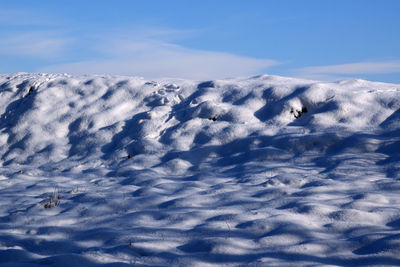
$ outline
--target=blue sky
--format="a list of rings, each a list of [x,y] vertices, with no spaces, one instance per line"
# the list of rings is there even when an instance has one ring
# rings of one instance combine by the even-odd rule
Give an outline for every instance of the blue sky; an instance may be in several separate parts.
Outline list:
[[[353,77],[379,81],[400,83],[400,1],[394,0],[334,0],[292,0],[246,0],[216,0],[212,1],[154,0],[139,1],[131,0],[115,0],[111,1],[95,0],[68,1],[64,0],[50,1],[2,0],[0,8],[0,73],[23,72],[65,72],[75,74],[116,74],[142,76],[147,78],[174,77],[197,79],[208,79],[261,74],[269,74],[327,80],[334,80]]]

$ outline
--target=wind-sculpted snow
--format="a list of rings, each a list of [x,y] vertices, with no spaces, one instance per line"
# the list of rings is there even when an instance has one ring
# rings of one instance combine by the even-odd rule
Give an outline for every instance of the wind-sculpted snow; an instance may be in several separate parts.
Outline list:
[[[249,78],[209,81],[166,80],[148,81],[140,78],[111,76],[78,76],[22,73],[0,76],[0,263],[4,266],[125,266],[245,266],[355,266],[366,265],[383,266],[400,266],[400,106],[400,85],[355,80],[327,83],[265,75]]]

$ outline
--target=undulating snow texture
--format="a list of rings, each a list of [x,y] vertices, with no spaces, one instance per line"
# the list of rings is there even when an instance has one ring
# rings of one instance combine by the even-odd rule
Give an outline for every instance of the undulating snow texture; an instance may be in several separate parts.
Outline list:
[[[129,266],[315,266],[400,265],[400,85],[354,80],[328,83],[271,76],[209,81],[166,80],[150,81],[140,78],[112,76],[78,76],[18,73],[0,76],[0,260],[1,266]]]

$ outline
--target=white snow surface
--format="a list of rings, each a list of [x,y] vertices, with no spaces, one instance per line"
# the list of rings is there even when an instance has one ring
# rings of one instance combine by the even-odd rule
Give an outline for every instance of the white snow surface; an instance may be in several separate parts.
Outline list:
[[[323,266],[399,266],[400,259],[400,85],[354,80],[327,83],[265,75],[247,78],[207,81],[169,80],[149,81],[141,78],[114,76],[80,76],[16,73],[0,77],[0,266]]]

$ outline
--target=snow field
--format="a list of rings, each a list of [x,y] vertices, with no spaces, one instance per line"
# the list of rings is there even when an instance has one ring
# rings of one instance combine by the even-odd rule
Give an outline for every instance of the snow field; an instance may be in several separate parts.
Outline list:
[[[151,266],[315,266],[400,265],[398,253],[400,246],[400,157],[400,86],[359,80],[326,83],[264,75],[255,77],[201,82],[182,80],[147,81],[142,78],[110,76],[79,76],[20,73],[0,76],[0,264],[7,266],[33,266],[37,265],[72,266],[124,265]],[[55,205],[53,195],[61,201]]]

